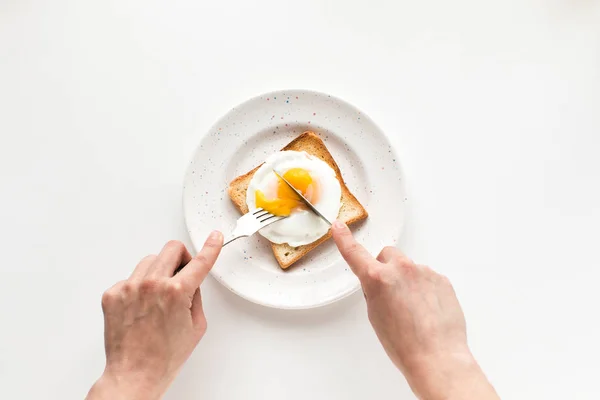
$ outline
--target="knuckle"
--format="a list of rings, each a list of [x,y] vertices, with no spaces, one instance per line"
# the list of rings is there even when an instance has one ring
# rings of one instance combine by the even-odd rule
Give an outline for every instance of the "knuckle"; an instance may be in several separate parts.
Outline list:
[[[115,299],[113,292],[112,292],[108,290],[103,293],[102,297],[101,302],[103,309],[105,309],[113,304]]]
[[[207,240],[205,243],[205,247],[211,249],[216,249],[220,247],[220,242],[218,238],[214,238],[212,237],[208,239]]]
[[[101,302],[103,309],[111,306],[120,298],[121,294],[121,288],[124,282],[120,282],[105,291],[102,296]]]
[[[165,246],[165,247],[175,251],[181,251],[185,250],[185,246],[181,241],[175,240],[169,240]]]
[[[143,293],[153,293],[159,289],[160,283],[158,280],[154,279],[144,279],[140,284],[140,291]]]
[[[379,283],[383,281],[383,278],[382,269],[375,265],[371,265],[367,270],[366,275],[368,280],[372,283]]]
[[[351,232],[349,230],[345,229],[344,230],[338,231],[336,231],[336,235],[342,242],[343,243],[347,243],[353,241],[353,236]]]
[[[406,275],[411,276],[413,276],[417,271],[417,267],[414,262],[413,262],[407,258],[402,256],[396,260],[399,270]]]
[[[386,263],[393,259],[394,255],[398,253],[398,249],[392,246],[385,246],[381,251],[377,257],[377,259],[381,262]]]
[[[209,265],[210,263],[210,261],[206,255],[201,252],[195,257],[198,262],[202,265]]]
[[[133,293],[135,288],[133,283],[129,281],[124,281],[120,286],[120,292],[122,296],[129,297]]]
[[[426,265],[420,265],[419,267],[421,268],[423,272],[424,272],[428,275],[438,275],[433,269]]]
[[[416,267],[415,263],[403,254],[397,254],[395,260],[396,258],[396,261],[399,265],[413,268]]]
[[[184,289],[181,283],[177,282],[172,282],[167,285],[166,290],[167,294],[172,297],[176,297],[179,296],[184,293]]]
[[[345,249],[346,254],[350,256],[354,255],[360,252],[360,248],[361,249],[359,244],[355,242],[348,244]]]
[[[387,246],[382,249],[382,253],[389,254],[393,254],[398,252],[398,249],[395,247],[391,246]]]
[[[155,261],[157,257],[156,255],[152,254],[153,255],[148,255],[141,259],[138,265],[144,263],[151,263]]]
[[[452,287],[452,284],[449,278],[445,275],[441,274],[437,274],[439,281],[443,284],[447,286]]]

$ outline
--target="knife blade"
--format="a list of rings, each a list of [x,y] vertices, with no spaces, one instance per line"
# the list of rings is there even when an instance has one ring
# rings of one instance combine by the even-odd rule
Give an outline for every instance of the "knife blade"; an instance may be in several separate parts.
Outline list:
[[[299,191],[289,182],[282,176],[274,170],[273,171],[281,180],[287,184],[290,189],[294,191],[305,205],[314,213],[318,216],[330,226],[332,225],[330,221],[318,211],[318,210],[309,200],[305,198],[301,192]]]

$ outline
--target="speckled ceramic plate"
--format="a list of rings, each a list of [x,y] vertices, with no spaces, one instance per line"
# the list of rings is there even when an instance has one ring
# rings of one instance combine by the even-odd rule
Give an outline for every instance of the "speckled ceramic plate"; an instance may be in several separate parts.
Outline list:
[[[209,232],[219,228],[227,237],[240,215],[229,199],[226,190],[230,181],[252,169],[304,131],[312,130],[321,136],[338,164],[348,187],[369,212],[369,218],[354,228],[356,238],[375,255],[386,245],[393,245],[400,236],[404,220],[404,202],[406,198],[402,175],[396,155],[386,137],[370,118],[353,106],[332,96],[310,91],[290,90],[265,94],[254,98],[234,108],[217,122],[202,139],[186,173],[183,194],[184,216],[195,249],[200,249]],[[343,298],[359,289],[359,282],[345,263],[331,240],[318,247],[286,271],[280,269],[273,255],[267,240],[257,234],[252,237],[236,241],[224,248],[212,272],[214,277],[233,292],[253,302],[272,307],[290,309],[310,308],[327,304]]]

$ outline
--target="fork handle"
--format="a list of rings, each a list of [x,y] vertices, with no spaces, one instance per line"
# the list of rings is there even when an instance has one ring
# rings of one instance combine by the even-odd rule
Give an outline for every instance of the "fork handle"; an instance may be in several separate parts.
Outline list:
[[[233,235],[235,236],[228,237],[224,242],[222,246],[223,247],[224,247],[228,244],[244,236],[237,236]]]

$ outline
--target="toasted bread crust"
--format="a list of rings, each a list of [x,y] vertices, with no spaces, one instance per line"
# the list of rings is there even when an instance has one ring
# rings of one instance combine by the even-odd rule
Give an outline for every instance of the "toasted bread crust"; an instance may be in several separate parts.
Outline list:
[[[313,132],[307,131],[290,142],[282,150],[304,151],[325,161],[335,172],[341,187],[342,194],[341,198],[342,204],[338,218],[349,225],[367,218],[369,214],[347,187],[342,177],[340,169],[320,137]],[[325,235],[310,244],[294,247],[287,244],[270,243],[276,259],[282,269],[286,269],[299,260],[319,245],[331,237],[331,231],[328,231]],[[246,202],[246,192],[253,175],[262,164],[235,179],[229,184],[228,193],[234,205],[243,215],[249,211]]]

